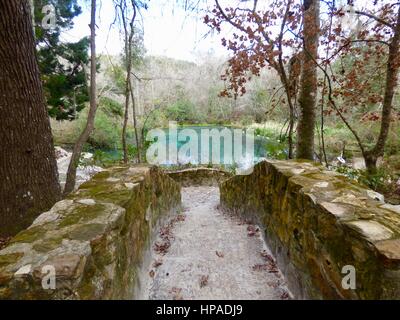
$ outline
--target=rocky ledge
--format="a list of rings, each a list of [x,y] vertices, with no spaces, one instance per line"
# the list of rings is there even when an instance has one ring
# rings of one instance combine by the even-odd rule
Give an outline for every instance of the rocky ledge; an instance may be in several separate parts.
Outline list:
[[[398,207],[385,204],[382,196],[337,173],[328,171],[321,167],[308,162],[266,161],[257,165],[251,175],[234,177],[221,184],[221,206],[224,210],[253,219],[264,226],[267,240],[289,282],[290,288],[297,298],[336,299],[400,299],[400,211]]]
[[[139,167],[121,167],[109,169],[98,174],[91,180],[81,185],[80,189],[68,198],[58,203],[48,212],[44,213],[35,220],[31,227],[15,236],[6,248],[0,251],[0,299],[132,299],[140,289],[139,272],[145,253],[149,248],[152,236],[161,220],[180,208],[181,198],[179,185],[155,167]]]

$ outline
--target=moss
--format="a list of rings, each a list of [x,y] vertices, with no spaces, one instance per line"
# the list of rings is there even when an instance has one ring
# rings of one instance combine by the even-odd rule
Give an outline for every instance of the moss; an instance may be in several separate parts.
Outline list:
[[[45,235],[47,230],[45,230],[43,226],[37,226],[30,228],[20,233],[11,240],[10,244],[15,243],[32,243],[36,241],[37,240],[43,239]]]
[[[155,168],[132,168],[120,167],[97,175],[93,180],[86,183],[75,193],[71,194],[68,198],[75,201],[67,209],[56,212],[63,218],[27,230],[18,235],[12,242],[28,243],[32,242],[32,248],[35,256],[45,257],[46,253],[62,246],[63,239],[69,239],[83,242],[90,241],[91,253],[77,271],[79,278],[65,278],[65,284],[70,283],[72,287],[67,289],[60,287],[48,297],[44,296],[41,289],[27,279],[22,279],[21,286],[29,288],[29,292],[12,287],[10,278],[3,267],[0,272],[0,287],[6,289],[0,292],[0,298],[6,298],[9,293],[18,298],[38,299],[45,298],[63,299],[73,297],[80,299],[117,299],[132,298],[132,294],[138,282],[137,269],[142,261],[144,251],[147,249],[151,232],[151,226],[156,224],[158,218],[175,209],[180,204],[180,189],[178,184]],[[124,221],[114,229],[115,207],[111,203],[126,208],[123,215]],[[0,256],[0,265],[14,266],[21,254]],[[92,206],[80,204],[78,199],[95,199],[97,203]],[[71,250],[86,250],[85,243],[78,243]],[[128,189],[124,183],[141,183],[132,190]],[[148,209],[152,212],[150,222],[146,220],[146,213]],[[116,183],[109,177],[120,179]],[[63,295],[67,290],[68,296]]]
[[[61,235],[60,237],[56,238],[48,238],[39,243],[33,245],[33,249],[38,252],[48,252],[55,249],[61,245],[63,238]]]
[[[104,205],[98,204],[97,205],[91,206],[87,206],[83,205],[76,207],[74,211],[63,218],[59,224],[59,227],[65,227],[73,225],[80,223],[84,223],[95,219],[104,213]]]
[[[390,214],[379,208],[377,203],[367,199],[365,188],[343,176],[333,175],[322,170],[316,170],[307,165],[300,166],[295,161],[273,163],[265,162],[255,166],[253,173],[246,177],[235,177],[221,184],[221,204],[224,209],[248,218],[255,214],[258,220],[267,228],[266,237],[285,265],[284,270],[288,270],[287,278],[296,278],[299,282],[301,294],[312,298],[335,299],[339,298],[354,299],[381,299],[386,292],[391,292],[391,297],[396,297],[395,290],[390,288],[390,284],[398,280],[398,273],[393,277],[393,281],[387,281],[387,271],[378,258],[371,243],[359,233],[348,228],[342,219],[323,209],[318,203],[331,201],[350,194],[356,197],[354,201],[363,201],[363,206],[357,206],[349,197],[349,203],[343,206],[349,209],[353,218],[359,221],[363,219],[377,221],[392,230],[400,230],[400,219],[394,214]],[[341,285],[342,277],[341,271],[344,265],[353,265],[357,271],[357,291],[344,291]],[[329,182],[328,188],[314,188],[314,184],[323,181]],[[305,172],[295,176],[290,172],[301,167]],[[241,192],[242,197],[236,197]]]
[[[4,267],[8,265],[16,263],[24,254],[22,253],[11,253],[13,254],[0,255],[0,268]]]
[[[72,240],[88,241],[93,239],[102,234],[105,232],[106,226],[102,224],[89,224],[80,226],[69,232],[68,237]]]
[[[85,189],[80,189],[78,194],[72,197],[73,200],[79,199],[88,198],[96,200],[100,200],[103,202],[110,202],[117,205],[124,207],[131,197],[132,197],[133,191],[126,188],[122,188],[119,190],[115,190],[115,183],[102,183],[98,184],[95,184],[89,188]]]

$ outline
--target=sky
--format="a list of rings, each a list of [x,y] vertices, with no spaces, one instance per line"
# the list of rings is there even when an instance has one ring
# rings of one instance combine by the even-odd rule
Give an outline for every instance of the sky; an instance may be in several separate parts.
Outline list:
[[[161,55],[177,59],[197,62],[199,54],[212,54],[216,56],[226,56],[227,52],[220,42],[221,36],[216,34],[210,34],[210,29],[203,22],[204,11],[190,14],[183,9],[176,5],[176,0],[150,0],[148,10],[142,10],[141,17],[138,18],[138,23],[143,24],[144,32],[145,45],[148,55]],[[112,4],[112,0],[101,0],[98,7],[98,14],[97,49],[99,53],[115,55],[120,54],[123,47],[123,42],[117,26],[110,30],[110,26],[114,20],[114,8]],[[76,41],[85,36],[89,36],[90,32],[88,25],[90,20],[90,9],[87,1],[79,0],[84,12],[73,21],[75,25],[73,29],[65,32],[62,37],[64,41]],[[211,7],[214,2],[213,0],[203,0],[202,8]]]
[[[221,37],[229,38],[228,34],[233,32],[233,27],[225,24],[221,34],[210,32],[210,28],[203,23],[203,18],[206,14],[207,9],[213,8],[215,0],[192,0],[192,2],[199,1],[198,12],[188,12],[176,3],[185,0],[147,0],[148,10],[141,10],[141,15],[137,20],[144,30],[144,38],[147,55],[165,56],[181,60],[200,62],[203,57],[211,54],[217,57],[228,57],[228,52],[221,44]],[[98,27],[97,34],[97,51],[102,54],[118,55],[122,52],[123,46],[122,38],[117,25],[110,29],[115,17],[115,11],[112,0],[98,0],[97,23]],[[83,13],[74,19],[75,25],[73,29],[63,33],[62,39],[66,41],[76,41],[90,34],[89,26],[90,18],[90,0],[77,0],[83,9]],[[220,0],[222,8],[228,5],[251,6],[253,2],[249,0]],[[266,9],[271,0],[261,0],[257,7]],[[337,0],[341,3],[347,1]]]

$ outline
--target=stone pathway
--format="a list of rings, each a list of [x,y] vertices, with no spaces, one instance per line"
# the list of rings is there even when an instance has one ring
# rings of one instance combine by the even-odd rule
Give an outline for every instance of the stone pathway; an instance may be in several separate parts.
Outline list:
[[[240,220],[221,213],[217,208],[219,201],[219,189],[207,187],[189,187],[182,190],[184,211],[182,215],[175,218],[160,231],[160,237],[153,246],[152,253],[152,263],[148,271],[149,283],[145,296],[149,299],[187,300],[194,299],[212,300],[217,299],[242,300],[254,300],[289,299],[290,297],[283,278],[268,250],[257,226],[249,225]]]

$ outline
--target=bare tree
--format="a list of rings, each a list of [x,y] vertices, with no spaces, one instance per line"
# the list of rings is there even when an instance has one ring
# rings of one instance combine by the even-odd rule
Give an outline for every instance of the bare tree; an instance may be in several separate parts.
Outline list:
[[[75,144],[68,170],[66,183],[64,191],[64,196],[66,196],[74,190],[76,182],[76,173],[83,147],[93,130],[97,108],[98,107],[97,100],[97,94],[96,77],[97,69],[96,46],[96,0],[91,0],[91,20],[90,24],[91,36],[90,40],[91,54],[90,86],[90,107],[86,125],[78,140]]]
[[[120,18],[123,29],[125,46],[124,51],[124,60],[126,69],[125,92],[125,104],[124,119],[122,137],[122,142],[124,158],[124,163],[128,163],[127,130],[129,115],[129,110],[130,98],[132,101],[133,121],[135,133],[135,137],[137,149],[137,159],[140,164],[141,160],[141,152],[138,128],[136,107],[134,94],[132,80],[133,58],[133,49],[134,45],[135,27],[134,25],[137,14],[139,8],[137,3],[133,0],[129,0],[129,6],[127,0],[117,0],[116,7],[120,11],[117,14]],[[131,18],[127,17],[131,12]]]

